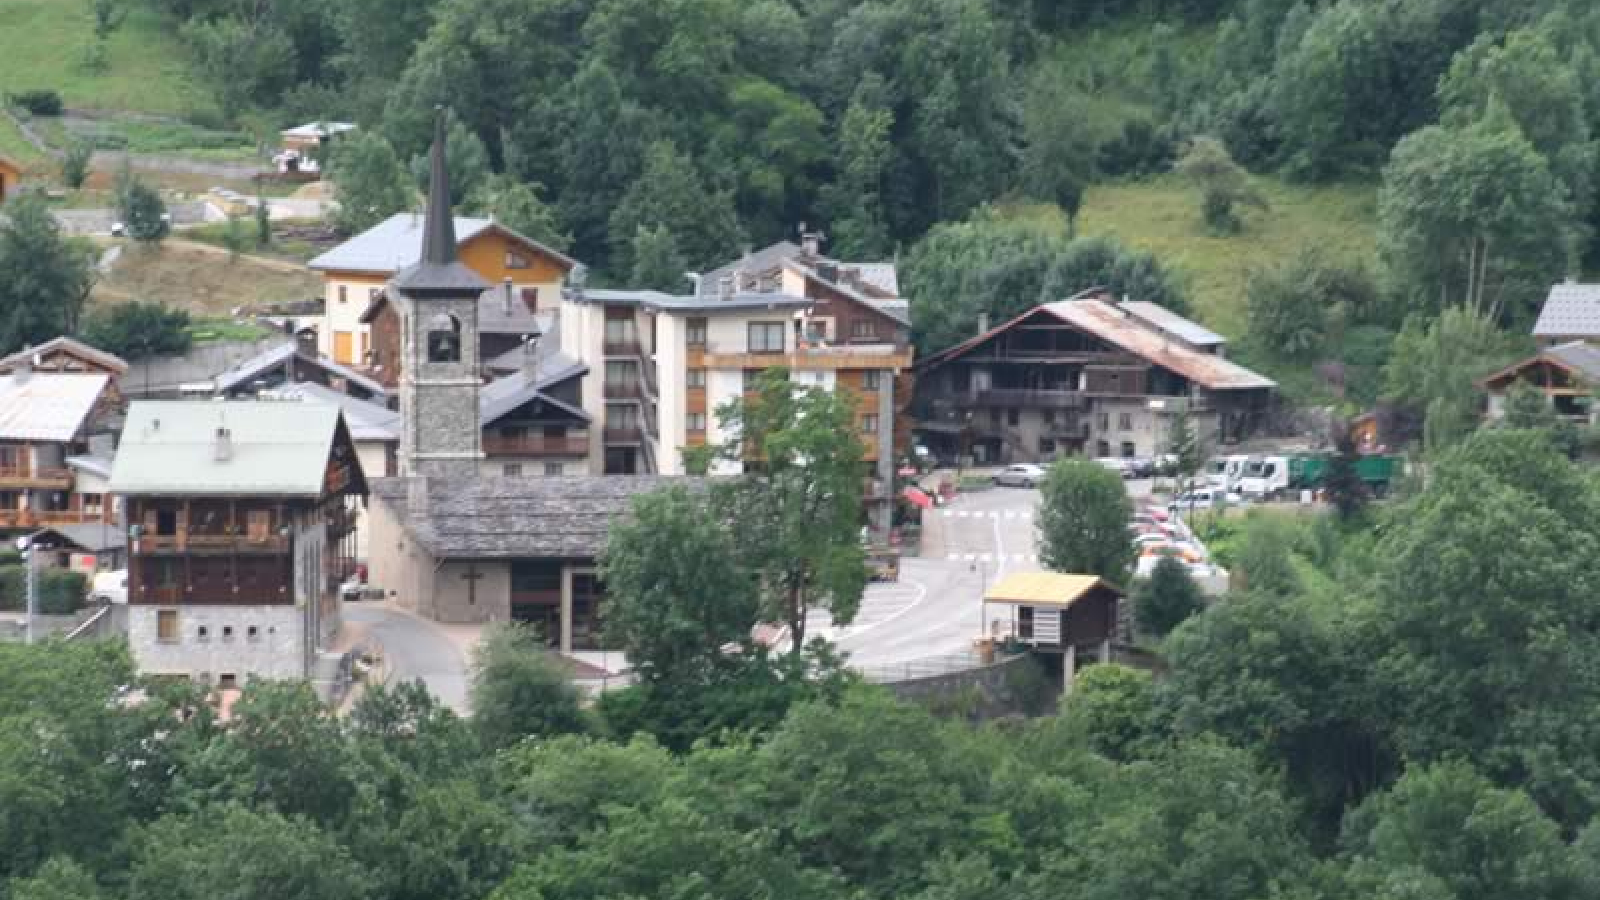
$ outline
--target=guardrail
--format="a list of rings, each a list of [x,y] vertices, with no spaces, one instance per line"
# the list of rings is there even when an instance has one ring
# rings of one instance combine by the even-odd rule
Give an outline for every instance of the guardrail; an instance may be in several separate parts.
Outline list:
[[[937,677],[988,668],[1008,661],[1021,654],[1002,655],[998,653],[987,661],[976,650],[921,658],[900,663],[863,667],[856,670],[866,682],[877,684],[891,684]]]

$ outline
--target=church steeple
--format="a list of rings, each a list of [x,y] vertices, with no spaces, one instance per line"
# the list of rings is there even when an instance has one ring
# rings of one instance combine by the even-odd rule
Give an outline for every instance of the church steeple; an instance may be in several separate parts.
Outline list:
[[[399,272],[394,279],[395,287],[414,296],[431,296],[481,292],[489,288],[489,284],[459,262],[446,158],[446,115],[443,106],[436,111],[435,132],[430,152],[430,173],[421,258],[417,263]]]
[[[476,477],[481,453],[479,305],[490,284],[459,261],[447,170],[445,114],[439,110],[431,152],[428,196],[420,259],[394,276],[389,293],[401,313],[403,364],[400,381],[400,404],[403,423],[399,456],[401,475],[428,477]]]

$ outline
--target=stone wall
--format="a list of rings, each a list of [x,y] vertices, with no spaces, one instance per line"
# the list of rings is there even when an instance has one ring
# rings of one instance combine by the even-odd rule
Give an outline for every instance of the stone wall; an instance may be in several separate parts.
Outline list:
[[[1040,666],[1038,661],[1032,654],[1023,654],[1005,659],[985,667],[887,683],[882,685],[900,699],[929,706],[936,710],[957,713],[976,719],[989,719],[1012,715],[1036,714],[1038,705],[1043,699],[1052,710],[1060,691],[1059,679],[1053,680],[1042,671],[1037,672],[1048,695],[1042,698],[1030,695],[1023,687],[1024,680],[1033,677],[1028,668]]]
[[[150,674],[179,674],[191,677],[203,677],[214,683],[224,673],[234,674],[241,685],[250,678],[291,679],[307,677],[303,637],[304,610],[293,606],[177,606],[178,638],[172,641],[157,640],[159,607],[133,605],[127,612],[129,643],[140,672]]]

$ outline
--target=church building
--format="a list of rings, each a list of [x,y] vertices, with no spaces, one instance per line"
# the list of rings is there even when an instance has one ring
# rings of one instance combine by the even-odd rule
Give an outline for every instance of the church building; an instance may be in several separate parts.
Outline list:
[[[628,511],[633,498],[670,480],[657,477],[493,477],[487,474],[483,435],[484,393],[498,388],[482,385],[481,312],[496,307],[484,295],[498,291],[459,260],[446,171],[443,117],[436,124],[422,252],[418,262],[398,272],[384,288],[386,302],[398,313],[400,425],[397,477],[372,481],[368,552],[369,582],[408,609],[441,622],[482,623],[519,619],[537,624],[551,645],[565,651],[599,648],[604,606],[594,566],[612,520]]]

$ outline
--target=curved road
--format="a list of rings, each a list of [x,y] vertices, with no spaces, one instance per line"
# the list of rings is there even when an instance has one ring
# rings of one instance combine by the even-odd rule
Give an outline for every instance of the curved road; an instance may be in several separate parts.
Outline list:
[[[460,715],[468,714],[468,681],[466,660],[455,642],[435,624],[392,607],[371,603],[347,602],[341,610],[346,621],[362,624],[370,638],[382,647],[389,682],[421,680],[440,701]]]

